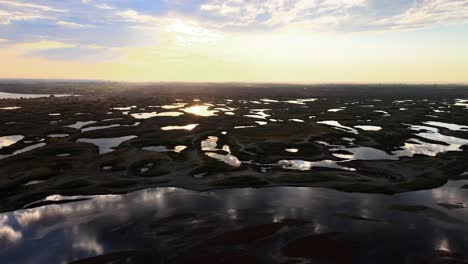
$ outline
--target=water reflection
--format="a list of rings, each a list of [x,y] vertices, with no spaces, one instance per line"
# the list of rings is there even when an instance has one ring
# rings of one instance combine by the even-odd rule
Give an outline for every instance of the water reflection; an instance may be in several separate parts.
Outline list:
[[[297,153],[299,150],[300,149],[292,148],[288,148],[284,150],[287,152],[292,153]]]
[[[155,116],[164,117],[175,117],[183,115],[185,113],[177,112],[161,112],[159,113]]]
[[[21,107],[13,106],[11,107],[0,107],[0,110],[14,110],[21,109]]]
[[[9,135],[11,136],[6,136],[0,137],[0,149],[10,146],[24,139],[24,136],[20,135]]]
[[[110,128],[119,127],[122,125],[118,124],[110,124],[112,125],[98,126],[96,126],[88,127],[81,130],[84,132],[98,130]]]
[[[80,129],[87,125],[93,124],[97,122],[95,121],[77,121],[77,122],[71,125],[65,126],[68,127],[78,129]]]
[[[143,113],[134,113],[130,115],[136,119],[147,119],[157,116],[157,112],[147,112]]]
[[[219,138],[215,136],[210,136],[206,139],[201,141],[200,145],[201,149],[201,150],[205,152],[205,155],[223,162],[233,167],[239,167],[243,164],[242,163],[237,157],[231,154],[231,151],[229,146],[227,145],[223,145],[222,148],[218,148],[218,142]],[[218,151],[222,151],[226,153],[227,154],[223,154],[215,153]]]
[[[358,147],[346,148],[342,147],[340,148],[332,149],[332,151],[340,150],[344,150],[351,153],[352,154],[349,154],[333,153],[333,156],[344,159],[351,160],[398,160],[400,156],[391,155],[381,150],[369,147]]]
[[[378,131],[382,130],[382,127],[378,126],[364,125],[360,125],[356,126],[353,127],[360,129],[367,131]]]
[[[345,107],[341,108],[328,109],[327,112],[337,112],[345,110]]]
[[[67,137],[70,135],[68,134],[49,134],[48,137],[53,138],[62,138]]]
[[[166,109],[175,109],[185,107],[183,106],[187,105],[187,103],[173,103],[175,104],[165,105],[161,106],[161,108]]]
[[[190,125],[180,126],[169,126],[161,127],[161,129],[165,131],[172,130],[193,130],[196,126],[197,128],[198,124],[188,124]]]
[[[284,102],[292,104],[304,105],[308,102],[314,102],[318,100],[319,99],[313,98],[306,98],[304,99],[289,100],[285,101]]]
[[[468,109],[468,100],[466,99],[457,99],[456,98],[455,103],[454,105],[457,106],[466,107],[464,108]]]
[[[112,108],[113,110],[128,111],[133,109],[137,107],[138,106],[132,105],[134,106],[120,107],[116,107]]]
[[[191,248],[194,243],[199,243],[217,234],[242,227],[275,222],[280,222],[284,219],[303,219],[309,224],[296,226],[293,233],[285,229],[276,235],[281,237],[281,246],[285,246],[291,239],[317,233],[340,232],[359,245],[352,251],[359,263],[404,263],[410,255],[431,255],[437,250],[465,253],[468,234],[468,211],[448,209],[437,204],[443,203],[468,202],[468,192],[459,188],[468,181],[451,182],[437,189],[399,194],[390,196],[373,194],[345,193],[321,188],[285,187],[258,189],[251,188],[218,190],[203,193],[173,188],[148,189],[124,195],[105,195],[95,196],[90,200],[71,203],[50,205],[0,214],[0,259],[7,259],[12,263],[61,263],[121,250],[149,248],[166,256],[179,254]],[[195,217],[155,225],[157,219],[194,212]],[[189,233],[208,223],[217,228],[217,233],[203,232],[199,237]],[[391,208],[411,208],[416,205],[426,209],[421,212],[402,211]],[[179,243],[172,245],[165,242],[181,238]],[[70,199],[70,197],[54,196],[55,200]],[[263,241],[261,245],[267,246],[271,242]],[[161,261],[158,257],[147,262]],[[40,245],[49,245],[46,251]],[[164,230],[168,235],[160,236]],[[372,236],[362,236],[371,232]],[[268,250],[278,250],[273,246]]]
[[[214,136],[210,136],[206,139],[201,141],[201,147],[202,151],[216,151],[217,149],[217,143],[219,139],[218,137]]]
[[[135,122],[135,123],[131,125],[127,125],[113,124],[101,126],[95,126],[87,127],[83,129],[82,128],[82,132],[92,131],[105,129],[119,127],[128,127],[137,126],[141,123],[139,122]]]
[[[144,150],[158,152],[174,152],[179,153],[186,149],[188,147],[184,145],[178,145],[173,148],[169,148],[166,146],[153,146],[141,148]]]
[[[58,97],[63,97],[72,96],[74,95],[68,94],[53,94],[55,95],[47,94],[30,94],[12,93],[0,92],[0,99],[19,99],[23,98],[28,99],[32,98],[51,97],[51,96]]]
[[[45,180],[32,180],[34,181],[30,181],[26,183],[22,184],[22,186],[25,186],[36,185],[47,181]]]
[[[242,164],[240,160],[235,156],[231,154],[230,153],[225,155],[212,152],[206,152],[205,155],[223,162],[233,167],[240,167]]]
[[[349,127],[341,125],[338,121],[319,121],[316,123],[331,126],[336,129],[351,133],[355,134],[359,134],[359,133],[356,129]]]
[[[391,116],[387,111],[381,110],[375,110],[372,112],[381,113],[383,117],[387,117]]]
[[[104,154],[112,152],[112,151],[122,143],[137,137],[132,135],[133,136],[128,136],[112,138],[81,138],[77,140],[77,142],[90,143],[95,145],[98,146],[99,150],[99,154]]]
[[[301,123],[304,123],[305,121],[301,119],[289,119],[289,121]]]
[[[14,151],[12,154],[0,155],[0,160],[3,159],[13,156],[21,154],[38,148],[42,147],[46,145],[45,143],[38,143],[36,144],[30,145],[21,149]]]
[[[468,126],[454,124],[442,122],[432,121],[427,121],[429,122],[424,122],[424,124],[431,126],[446,128],[453,131],[468,131]]]
[[[209,110],[210,106],[208,105],[197,105],[193,106],[181,109],[183,111],[187,113],[199,116],[207,117],[211,116],[215,116],[219,111],[220,110]]]
[[[440,133],[437,128],[433,127],[413,125],[409,127],[413,130],[420,132],[421,133],[414,134],[419,137],[438,142],[441,142],[442,144],[423,142],[422,140],[414,138],[408,140],[402,148],[402,150],[392,152],[396,155],[401,156],[406,156],[411,157],[416,154],[421,154],[429,156],[435,156],[440,153],[444,153],[450,151],[462,151],[461,147],[468,144],[468,140],[450,136],[447,136]]]
[[[349,168],[339,165],[336,161],[328,160],[315,161],[293,160],[281,160],[276,163],[282,168],[292,170],[307,171],[311,170],[316,167],[329,168],[334,169],[345,170],[353,171],[357,170],[353,168]]]

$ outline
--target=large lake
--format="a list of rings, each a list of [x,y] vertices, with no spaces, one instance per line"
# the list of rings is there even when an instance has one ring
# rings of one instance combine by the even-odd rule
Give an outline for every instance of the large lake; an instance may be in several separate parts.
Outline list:
[[[317,256],[319,260],[339,260],[336,256],[343,256],[346,261],[337,263],[348,263],[346,256],[354,263],[409,263],[420,258],[462,258],[468,248],[468,208],[468,190],[461,188],[467,181],[450,181],[445,185],[436,189],[404,193],[395,195],[348,193],[323,188],[281,187],[257,189],[251,188],[229,189],[201,192],[172,188],[160,188],[148,189],[123,195],[106,195],[70,197],[56,196],[47,197],[47,203],[59,203],[26,209],[0,214],[0,259],[13,263],[63,263],[113,252],[126,252],[128,261],[147,263],[172,263],[185,254],[208,254],[234,248],[245,251],[263,263],[285,261],[285,247],[300,238],[320,234],[330,234],[338,238],[320,242],[318,247],[312,242],[306,245],[313,256]],[[253,237],[252,241],[236,242],[235,235],[225,232],[255,226],[239,237],[260,235],[260,240]],[[300,224],[286,225],[264,237],[265,225],[285,222],[285,218]],[[90,198],[85,200],[60,204],[61,200]],[[335,257],[327,255],[326,249],[331,248]],[[217,243],[204,243],[213,240]]]

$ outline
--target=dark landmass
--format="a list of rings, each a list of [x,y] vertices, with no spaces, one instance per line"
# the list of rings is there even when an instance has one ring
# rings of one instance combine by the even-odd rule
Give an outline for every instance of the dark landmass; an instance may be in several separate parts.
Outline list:
[[[419,125],[431,120],[468,126],[467,107],[453,106],[457,98],[468,99],[468,87],[453,85],[311,85],[249,84],[184,84],[174,83],[140,84],[104,82],[47,82],[29,83],[12,81],[0,83],[0,92],[27,93],[73,94],[81,96],[26,99],[0,99],[0,107],[21,107],[15,110],[0,110],[0,136],[23,135],[24,140],[0,150],[0,155],[8,155],[31,145],[43,142],[45,146],[0,160],[0,211],[13,210],[52,194],[79,195],[122,193],[158,186],[183,188],[203,191],[218,188],[237,187],[312,186],[326,187],[350,192],[395,193],[437,187],[468,170],[468,148],[439,154],[435,156],[417,155],[396,160],[352,160],[339,164],[356,170],[316,167],[305,171],[290,170],[276,166],[267,166],[280,160],[331,161],[336,162],[343,161],[332,154],[347,154],[346,150],[332,151],[333,147],[318,143],[322,141],[332,145],[369,147],[384,151],[388,154],[399,149],[412,138],[444,146],[444,143],[417,137],[407,124]],[[220,111],[214,116],[199,116],[186,113],[177,117],[161,116],[136,120],[131,114],[146,112],[173,112],[181,109],[162,109],[161,105],[169,105],[183,101],[187,106],[209,104],[211,109],[228,107],[235,108],[235,115],[229,116]],[[236,168],[207,156],[199,144],[209,136],[219,136],[219,145],[228,145],[232,154],[242,161],[249,161]],[[125,141],[108,154],[100,154],[97,145],[77,141],[82,138],[116,138],[131,135],[137,137]],[[354,134],[317,123],[326,120],[335,120],[346,126],[371,125],[383,127],[380,131],[360,131]],[[269,119],[284,120],[263,126],[255,122],[266,120],[247,117],[253,109],[268,109]],[[180,153],[147,151],[142,148],[152,146],[165,146],[172,148],[180,144],[188,147]],[[79,121],[96,121],[81,128],[115,125],[109,128],[88,131],[67,127]],[[468,132],[439,128],[444,135],[468,140]],[[189,124],[199,124],[192,130],[161,130],[166,126],[184,126]],[[287,103],[288,100],[317,98],[317,101],[300,104]],[[286,147],[301,149],[296,153],[285,152]],[[68,134],[62,138],[51,138],[49,134]],[[274,103],[257,102],[265,98],[278,101]],[[112,108],[137,106],[125,111]],[[444,103],[444,112],[433,112]],[[346,107],[344,111],[332,112],[327,110]],[[386,116],[372,110],[383,110],[390,115]],[[396,100],[412,100],[395,105]],[[30,181],[44,181],[29,186]],[[350,137],[354,138],[352,144],[345,139]],[[216,150],[217,154],[226,155],[222,150]],[[287,121],[294,118],[305,122]],[[249,128],[235,129],[236,125]]]

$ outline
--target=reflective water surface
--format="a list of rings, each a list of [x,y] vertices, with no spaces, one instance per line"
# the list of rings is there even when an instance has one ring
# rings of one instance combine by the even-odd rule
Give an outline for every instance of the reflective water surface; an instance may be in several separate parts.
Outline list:
[[[193,130],[196,126],[197,128],[198,124],[188,124],[190,125],[180,126],[169,126],[161,127],[161,129],[166,131],[169,130]]]
[[[0,155],[0,160],[3,159],[7,158],[11,156],[17,155],[33,150],[42,147],[46,145],[46,143],[39,143],[31,145],[30,145],[18,150],[14,151],[13,153],[4,155]]]
[[[99,147],[99,154],[103,154],[111,152],[122,143],[137,137],[138,136],[123,136],[125,137],[107,138],[81,138],[76,141],[79,142],[90,143]]]
[[[12,93],[0,92],[0,99],[10,99],[33,98],[48,97],[52,95],[50,94],[30,94]],[[57,97],[61,97],[72,96],[74,95],[66,94],[56,94],[53,96]]]
[[[161,153],[168,152],[174,152],[179,153],[186,149],[188,147],[183,145],[178,145],[173,148],[169,148],[166,146],[155,146],[143,147],[142,149],[144,150],[158,152],[163,152]]]
[[[468,131],[468,126],[454,124],[442,122],[434,121],[428,121],[423,123],[432,126],[440,127],[455,131]]]
[[[0,110],[14,110],[21,109],[21,107],[13,106],[9,107],[0,107]]]
[[[353,263],[405,263],[413,257],[422,256],[434,257],[442,252],[456,256],[465,254],[468,241],[468,190],[459,188],[468,181],[448,182],[445,186],[436,189],[391,195],[348,193],[319,188],[280,187],[259,189],[246,188],[199,192],[173,188],[158,188],[144,190],[124,195],[105,195],[85,197],[64,197],[57,195],[49,197],[46,201],[77,200],[69,203],[55,204],[0,214],[0,258],[15,263],[63,263],[113,252],[133,250],[147,250],[154,253],[140,262],[169,263],[187,252],[192,252],[193,243],[199,243],[219,236],[228,231],[265,224],[278,223],[285,219],[294,219],[304,224],[284,227],[269,238],[257,241],[255,247],[248,247],[269,263],[282,258],[279,249],[298,239],[312,235],[338,233],[344,238],[337,246],[335,254],[345,254],[338,245],[350,243]],[[222,240],[208,247],[221,249]],[[311,244],[307,249],[313,252],[317,245]],[[48,245],[45,253],[43,245]]]
[[[157,112],[147,112],[143,113],[135,113],[130,115],[136,119],[146,119],[151,118],[157,116]]]
[[[193,106],[182,109],[181,110],[187,113],[199,116],[209,117],[210,116],[214,116],[220,111],[216,110],[212,110],[208,109],[211,107],[208,105],[196,105],[194,106]]]
[[[359,133],[356,129],[349,127],[345,126],[341,124],[337,121],[336,121],[330,120],[332,121],[319,121],[316,123],[321,124],[331,126],[336,129],[351,133],[355,134],[359,134]]]
[[[378,131],[382,130],[382,127],[378,126],[366,125],[358,125],[353,127],[367,131]]]
[[[6,136],[0,137],[0,149],[10,146],[14,144],[23,139],[24,139],[24,136],[20,135],[9,135],[11,136]]]
[[[84,127],[84,126],[96,123],[96,121],[78,121],[74,123],[74,124],[66,126],[71,128],[80,129]]]

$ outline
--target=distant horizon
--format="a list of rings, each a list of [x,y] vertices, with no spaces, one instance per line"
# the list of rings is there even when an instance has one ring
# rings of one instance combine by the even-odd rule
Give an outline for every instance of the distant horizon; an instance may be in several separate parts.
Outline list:
[[[42,82],[85,82],[108,83],[118,83],[141,84],[257,84],[261,85],[265,84],[278,85],[296,85],[300,86],[307,85],[315,86],[322,85],[380,85],[384,86],[391,85],[403,85],[414,86],[416,85],[431,86],[435,85],[440,86],[448,85],[453,86],[468,86],[468,82],[466,83],[415,83],[406,82],[408,83],[388,82],[389,83],[356,82],[316,82],[318,83],[310,82],[260,82],[238,81],[166,81],[133,81],[115,80],[93,79],[81,79],[63,78],[65,79],[57,78],[0,78],[0,83],[11,82],[29,82],[33,81]]]

